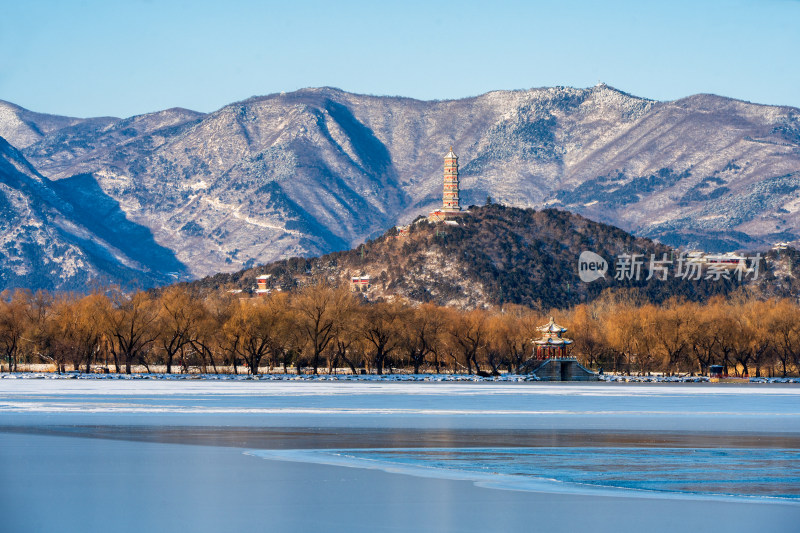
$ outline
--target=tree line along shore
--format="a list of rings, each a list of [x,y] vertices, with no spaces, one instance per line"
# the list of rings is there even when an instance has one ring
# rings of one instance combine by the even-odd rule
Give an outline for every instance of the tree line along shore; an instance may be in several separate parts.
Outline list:
[[[760,377],[797,375],[800,368],[800,306],[794,299],[762,299],[743,290],[728,297],[718,296],[699,303],[675,298],[656,305],[647,301],[635,290],[609,290],[593,302],[545,312],[517,305],[481,309],[461,310],[427,303],[416,305],[397,300],[371,302],[345,288],[313,283],[295,292],[277,292],[249,299],[223,292],[202,295],[185,286],[172,286],[158,291],[126,293],[111,288],[84,295],[17,290],[0,293],[0,371],[15,372],[45,363],[59,371],[131,373],[134,368],[171,373],[261,373],[330,373],[341,367],[354,374],[396,372],[482,374],[519,373],[532,356],[533,339],[540,337],[537,329],[552,315],[569,330],[565,336],[574,340],[571,354],[590,369],[634,373],[707,373],[709,365],[723,365],[730,374]]]

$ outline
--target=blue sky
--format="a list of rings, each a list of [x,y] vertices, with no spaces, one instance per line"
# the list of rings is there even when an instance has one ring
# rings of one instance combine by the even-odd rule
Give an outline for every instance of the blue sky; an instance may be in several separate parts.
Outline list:
[[[594,1],[585,0],[472,2],[468,0],[431,2],[329,1],[284,1],[36,0],[5,2],[0,19],[0,98],[37,111],[78,116],[127,116],[177,106],[209,111],[250,96],[314,86],[333,86],[359,93],[399,95],[425,99],[459,98],[497,89],[515,89],[559,85],[586,87],[601,81],[636,95],[665,100],[706,91],[765,104],[800,105],[800,0]]]

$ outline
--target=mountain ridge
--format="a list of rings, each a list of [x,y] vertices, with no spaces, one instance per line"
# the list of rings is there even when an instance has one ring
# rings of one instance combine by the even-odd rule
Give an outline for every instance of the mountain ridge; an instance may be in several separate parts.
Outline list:
[[[104,222],[114,218],[113,201],[83,185],[81,194],[91,196],[85,203],[69,198],[70,185],[66,179],[55,183],[39,174],[16,148],[0,137],[0,271],[0,289],[19,288],[83,291],[98,283],[119,283],[131,287],[150,287],[181,279],[180,273],[186,269],[172,258],[170,253],[148,239],[148,231],[127,221],[122,213],[118,213],[112,230]],[[104,201],[107,208],[101,223],[91,227],[85,215],[103,208]],[[156,265],[173,274],[161,274]],[[142,248],[147,250],[140,253],[130,253]],[[121,230],[122,234],[115,236],[113,232]]]
[[[775,242],[800,239],[800,110],[787,106],[768,106],[712,95],[694,95],[667,103],[645,99],[602,84],[585,89],[560,87],[491,92],[464,99],[430,101],[349,93],[335,88],[312,88],[248,98],[206,114],[178,108],[121,119],[67,119],[34,139],[22,129],[16,138],[23,154],[39,172],[54,181],[90,174],[103,194],[117,202],[126,219],[150,230],[157,245],[170,250],[194,277],[266,263],[288,255],[312,256],[349,248],[399,223],[406,223],[440,204],[442,156],[451,144],[460,156],[463,204],[482,204],[487,196],[511,206],[566,209],[669,244],[718,250],[765,248]],[[0,132],[13,130],[10,119],[0,111]]]
[[[311,258],[290,258],[228,274],[218,274],[188,283],[188,287],[201,291],[239,291],[256,296],[257,277],[268,276],[268,288],[273,291],[292,291],[304,286],[320,283],[336,286],[351,285],[351,278],[369,277],[370,288],[363,294],[370,300],[398,298],[416,304],[428,303],[463,308],[487,307],[514,304],[540,309],[561,308],[598,299],[605,290],[633,291],[642,299],[658,303],[677,297],[692,300],[705,300],[716,295],[727,295],[746,285],[766,293],[784,294],[796,289],[795,273],[790,260],[788,267],[774,253],[763,266],[758,279],[737,279],[729,273],[719,279],[683,279],[671,274],[665,279],[648,275],[650,255],[660,260],[668,257],[674,271],[677,267],[676,250],[646,238],[633,236],[619,228],[587,219],[579,215],[555,209],[533,210],[491,204],[472,208],[445,222],[433,222],[421,217],[406,228],[392,228],[384,234],[353,249]],[[595,252],[608,261],[608,275],[593,282],[583,282],[577,272],[580,254],[587,251]],[[640,254],[643,262],[639,277],[615,276],[615,261],[625,254]],[[783,275],[776,277],[774,272],[787,268]]]

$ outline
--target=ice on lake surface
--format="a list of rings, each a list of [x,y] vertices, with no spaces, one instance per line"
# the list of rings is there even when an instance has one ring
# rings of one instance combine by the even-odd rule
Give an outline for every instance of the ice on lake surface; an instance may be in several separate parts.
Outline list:
[[[502,476],[503,481],[509,476],[517,476],[522,480],[551,480],[567,484],[692,495],[711,495],[800,500],[800,450],[793,449],[735,448],[718,448],[558,447],[538,447],[534,448],[480,448],[361,450],[343,450],[330,453],[341,458],[383,464],[384,469],[406,466]],[[514,483],[513,488],[524,489],[525,483]],[[480,479],[491,479],[484,475]]]
[[[98,380],[2,379],[0,391],[0,531],[194,531],[321,531],[336,532],[415,531],[529,531],[533,509],[539,530],[611,532],[724,531],[728,533],[760,530],[795,531],[800,520],[800,389],[797,385],[440,383]]]
[[[688,420],[703,418],[771,420],[779,422],[776,427],[800,429],[800,387],[792,385],[621,384],[403,383],[337,382],[214,382],[35,380],[1,380],[0,385],[0,413],[160,414],[203,415],[286,415],[297,416],[382,415],[497,417],[513,416],[568,419],[588,416],[600,420],[624,417],[649,417],[661,422],[666,416]]]

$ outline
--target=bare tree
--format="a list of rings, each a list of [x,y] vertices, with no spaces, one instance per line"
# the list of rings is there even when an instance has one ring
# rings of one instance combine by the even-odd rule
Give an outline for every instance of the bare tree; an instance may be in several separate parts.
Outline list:
[[[252,375],[258,375],[261,361],[269,354],[277,348],[282,332],[286,327],[287,316],[286,315],[287,299],[284,294],[279,293],[252,300],[242,301],[235,309],[226,326],[238,331],[238,348]]]
[[[444,322],[441,312],[436,306],[426,303],[415,309],[410,309],[406,314],[405,319],[398,329],[401,336],[400,343],[410,362],[413,367],[413,373],[418,374],[427,357],[435,351],[444,326]]]
[[[184,347],[192,341],[192,334],[196,329],[197,325],[203,318],[204,307],[196,304],[195,298],[190,295],[185,287],[174,286],[166,289],[159,298],[159,312],[156,327],[158,331],[158,343],[164,354],[167,374],[171,374],[174,358]]]
[[[363,364],[362,356],[363,351],[359,345],[361,338],[359,327],[359,318],[363,312],[363,307],[357,302],[355,298],[343,296],[337,311],[333,332],[333,340],[330,346],[329,367],[329,372],[341,362],[347,364],[353,374],[357,374],[357,366]]]
[[[486,312],[479,310],[475,310],[463,313],[458,313],[450,320],[449,327],[450,338],[454,352],[458,354],[466,366],[468,374],[473,374],[473,363],[477,372],[481,371],[477,359],[479,351],[485,347],[487,340],[487,327]]]
[[[341,289],[335,289],[319,284],[314,284],[303,288],[291,302],[293,308],[298,329],[303,335],[305,351],[311,363],[314,375],[318,373],[322,355],[334,337],[338,309],[345,297],[350,297]],[[301,374],[301,367],[298,362],[297,372]]]
[[[720,322],[717,316],[721,311],[722,302],[717,302],[717,305],[709,305],[701,307],[696,304],[688,304],[694,306],[693,319],[687,322],[686,327],[687,345],[697,365],[700,374],[707,373],[709,366],[722,357],[718,354],[720,347],[721,333]]]
[[[568,319],[571,335],[574,340],[573,351],[582,356],[587,366],[596,368],[601,366],[603,360],[609,351],[608,347],[603,336],[601,315],[598,311],[597,306],[581,304],[573,309]]]
[[[688,358],[689,339],[687,335],[687,324],[695,319],[693,315],[694,307],[671,300],[657,310],[651,304],[639,309],[639,314],[643,316],[651,316],[649,331],[652,335],[654,343],[663,356],[662,367],[678,370],[682,370],[681,366]]]
[[[398,329],[405,314],[404,306],[396,302],[379,302],[367,306],[361,328],[361,334],[372,350],[372,358],[377,374],[382,374],[387,359],[399,344],[401,339]]]
[[[217,358],[214,354],[219,354],[224,359],[227,354],[227,359],[233,365],[234,373],[238,373],[236,363],[238,355],[239,333],[226,331],[224,327],[238,304],[238,299],[227,293],[211,294],[202,300],[202,307],[199,311],[199,320],[195,322],[189,333],[189,344],[194,352],[198,353],[203,361],[208,361],[216,374],[217,370]],[[185,359],[181,358],[185,373],[187,371]]]
[[[24,333],[27,327],[26,295],[24,291],[16,291],[12,293],[4,290],[0,295],[0,348],[7,362],[9,371],[13,372],[17,371],[18,358]]]
[[[110,303],[107,297],[100,293],[94,293],[80,298],[72,297],[60,298],[54,304],[51,336],[56,360],[60,361],[64,360],[71,361],[74,370],[79,370],[82,365],[85,372],[90,373],[92,363],[100,349],[105,325],[103,321],[108,311]]]
[[[119,373],[120,357],[124,363],[126,375],[131,373],[131,366],[134,361],[146,364],[144,357],[148,349],[158,336],[156,325],[159,310],[156,304],[147,293],[137,292],[130,296],[118,294],[116,304],[110,308],[106,319],[108,335],[112,339],[111,348],[117,371]]]
[[[777,303],[770,321],[770,331],[775,340],[777,358],[780,363],[783,377],[787,377],[787,364],[793,364],[797,367],[800,362],[800,312],[795,304],[785,299]]]
[[[518,305],[505,305],[499,313],[494,313],[489,319],[486,358],[491,367],[494,374],[499,374],[499,365],[505,365],[509,372],[519,372],[521,367],[532,355],[532,341],[537,332],[535,328],[542,323],[543,318],[537,313]]]

